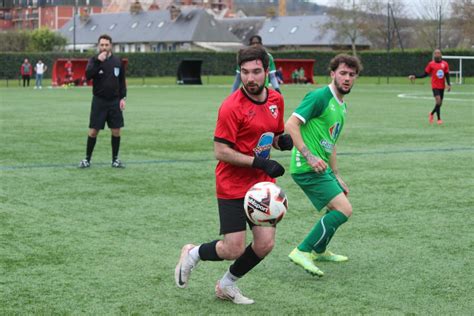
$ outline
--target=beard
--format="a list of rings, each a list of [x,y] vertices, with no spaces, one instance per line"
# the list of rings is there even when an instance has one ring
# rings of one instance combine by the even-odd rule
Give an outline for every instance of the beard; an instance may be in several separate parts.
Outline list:
[[[265,84],[259,85],[257,83],[256,83],[249,84],[244,84],[245,89],[249,94],[254,95],[260,95],[265,87]]]
[[[434,57],[434,61],[437,62],[441,62],[442,58],[440,57]]]
[[[349,94],[350,92],[352,87],[351,86],[348,90],[344,90],[343,86],[336,80],[334,80],[335,86],[339,93],[343,95]]]

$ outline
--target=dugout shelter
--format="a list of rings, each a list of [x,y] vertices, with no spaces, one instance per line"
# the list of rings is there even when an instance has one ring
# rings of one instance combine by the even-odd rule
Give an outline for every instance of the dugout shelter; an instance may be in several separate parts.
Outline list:
[[[314,66],[315,60],[311,59],[274,59],[275,64],[277,71],[281,66],[282,70],[283,81],[285,84],[289,84],[293,83],[292,74],[295,69],[299,69],[303,67],[308,83],[314,84],[313,73],[314,75]]]
[[[183,59],[180,63],[177,70],[177,84],[187,84],[202,85],[201,74],[202,60],[196,59]]]

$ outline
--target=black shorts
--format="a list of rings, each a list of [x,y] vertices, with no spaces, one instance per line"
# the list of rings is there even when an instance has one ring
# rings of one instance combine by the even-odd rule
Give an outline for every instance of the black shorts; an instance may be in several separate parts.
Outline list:
[[[439,96],[440,96],[441,99],[445,98],[444,97],[444,89],[432,89],[433,93],[433,95],[434,97]]]
[[[244,206],[244,199],[222,199],[218,198],[218,204],[220,223],[220,234],[227,234],[246,230],[246,225],[247,223],[251,230],[255,225],[249,221],[245,213]]]
[[[99,130],[104,129],[106,121],[109,128],[120,128],[124,127],[124,120],[122,111],[120,108],[120,99],[109,100],[101,98],[94,96],[92,100],[90,118],[89,128],[91,128]]]

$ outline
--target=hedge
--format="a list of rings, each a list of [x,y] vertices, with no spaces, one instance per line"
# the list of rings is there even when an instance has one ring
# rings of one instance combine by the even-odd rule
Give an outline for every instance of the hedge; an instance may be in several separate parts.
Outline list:
[[[203,75],[234,75],[236,59],[236,53],[194,52],[163,52],[161,53],[125,53],[117,54],[128,59],[129,63],[127,75],[131,77],[175,76],[180,59],[203,59]],[[364,69],[361,75],[368,76],[404,76],[415,72],[422,73],[426,64],[432,57],[432,51],[412,51],[406,52],[394,51],[388,55],[383,51],[364,51],[359,53]],[[54,60],[58,58],[89,58],[91,54],[43,53],[0,53],[0,78],[6,78],[13,79],[18,78],[20,66],[24,58],[28,58],[33,65],[40,58],[49,68],[44,77],[50,77]],[[328,51],[292,51],[290,52],[273,52],[274,58],[315,59],[314,75],[327,75],[327,66],[330,60],[338,52]],[[463,76],[474,76],[474,60],[464,60],[463,65]],[[466,50],[443,51],[445,55],[451,55],[474,56],[474,51]],[[447,60],[452,70],[458,70],[458,60]]]

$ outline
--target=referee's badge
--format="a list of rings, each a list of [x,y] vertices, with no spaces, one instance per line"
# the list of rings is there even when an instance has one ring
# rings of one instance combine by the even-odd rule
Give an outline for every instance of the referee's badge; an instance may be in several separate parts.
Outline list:
[[[277,105],[271,105],[270,104],[269,109],[272,115],[275,119],[278,117],[278,109]]]
[[[120,72],[120,67],[114,67],[114,74],[117,78],[119,76]]]

